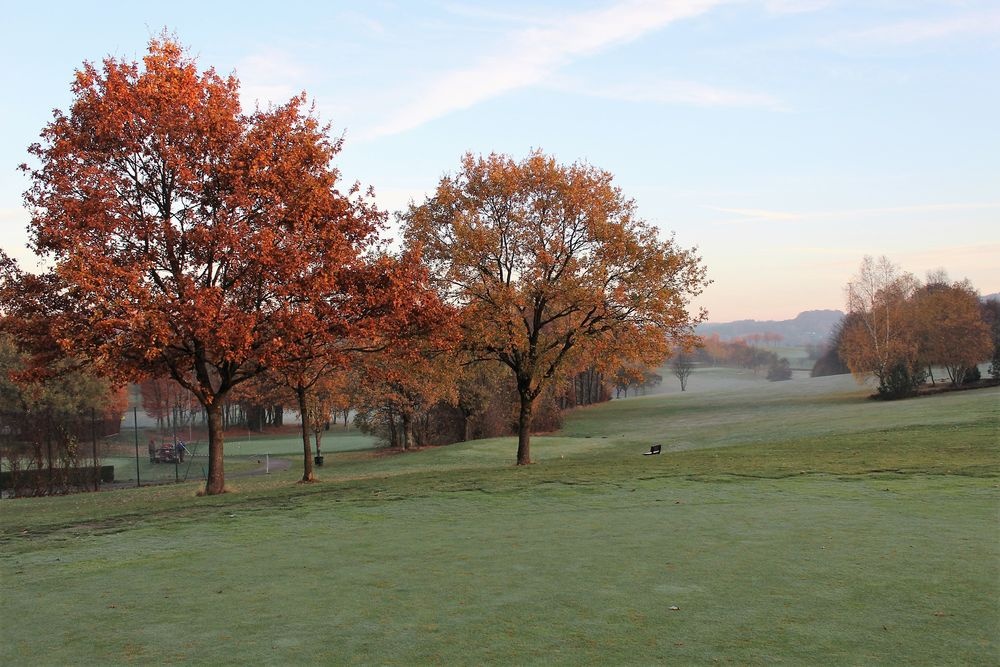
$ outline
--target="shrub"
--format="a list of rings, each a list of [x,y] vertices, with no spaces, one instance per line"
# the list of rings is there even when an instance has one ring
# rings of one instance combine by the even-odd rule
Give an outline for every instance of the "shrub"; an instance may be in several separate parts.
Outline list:
[[[792,379],[792,372],[788,359],[782,358],[773,360],[770,366],[767,375],[767,379],[771,381],[779,381]]]
[[[971,366],[964,371],[962,383],[966,384],[978,382],[982,379],[981,373],[978,366]]]
[[[904,363],[898,363],[884,376],[877,390],[877,394],[879,398],[890,400],[911,396],[915,394],[918,387],[925,381],[926,373],[923,369],[914,368]]]

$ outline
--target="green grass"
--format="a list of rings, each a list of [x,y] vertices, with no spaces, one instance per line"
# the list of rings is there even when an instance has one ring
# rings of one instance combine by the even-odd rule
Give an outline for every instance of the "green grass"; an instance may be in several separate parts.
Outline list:
[[[297,432],[283,437],[259,436],[255,434],[251,439],[234,434],[228,435],[225,444],[226,456],[263,456],[267,454],[274,456],[284,455],[301,457],[303,449],[301,437]],[[324,433],[321,446],[324,455],[336,452],[358,451],[371,450],[376,444],[373,437],[365,435],[354,429],[347,430],[339,426],[333,426],[330,431]],[[311,447],[314,447],[314,441],[310,438]]]
[[[533,439],[534,467],[512,467],[515,441],[501,438],[388,457],[331,448],[320,484],[295,485],[299,470],[231,480],[237,493],[198,499],[197,483],[0,503],[0,578],[5,592],[0,625],[0,662],[13,665],[161,663],[566,664],[736,663],[741,664],[988,664],[1000,657],[1000,438],[1000,390],[990,389],[891,403],[867,401],[865,390],[839,379],[750,384],[720,374],[693,380],[718,384],[711,390],[614,402],[572,413],[563,432]],[[639,456],[653,441],[666,445],[662,456]]]

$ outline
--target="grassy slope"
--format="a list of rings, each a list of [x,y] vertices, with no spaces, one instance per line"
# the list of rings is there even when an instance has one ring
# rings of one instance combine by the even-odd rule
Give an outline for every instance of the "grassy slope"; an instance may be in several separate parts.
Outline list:
[[[983,390],[894,403],[874,403],[842,378],[724,388],[731,378],[702,376],[716,391],[622,401],[575,413],[560,435],[535,439],[536,466],[514,469],[512,440],[487,441],[375,459],[359,451],[329,457],[322,485],[293,485],[294,472],[238,481],[240,494],[198,499],[191,485],[0,503],[0,568],[5,594],[0,660],[7,664],[173,661],[220,663],[608,662],[869,663],[984,663],[1000,655],[1000,595],[998,390]],[[638,456],[655,440],[669,451],[660,457]]]

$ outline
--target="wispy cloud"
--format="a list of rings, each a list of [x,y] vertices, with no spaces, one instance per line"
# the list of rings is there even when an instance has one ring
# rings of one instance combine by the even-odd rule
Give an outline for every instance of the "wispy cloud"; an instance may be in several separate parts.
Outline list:
[[[449,72],[427,86],[419,97],[403,107],[369,133],[368,138],[392,135],[412,129],[438,118],[516,89],[541,83],[554,72],[575,60],[636,39],[679,20],[699,15],[728,0],[677,0],[671,3],[660,0],[621,0],[605,8],[567,15],[557,24],[549,23],[517,31],[511,34],[503,51],[488,56],[469,67]]]
[[[651,80],[601,86],[590,85],[577,81],[562,81],[552,83],[552,87],[560,91],[622,101],[671,105],[685,105],[707,107],[753,107],[785,112],[788,108],[781,100],[770,94],[744,90],[736,90],[693,81],[677,80]]]
[[[833,4],[834,0],[764,0],[764,6],[767,11],[776,14],[796,14],[817,11],[824,9]]]

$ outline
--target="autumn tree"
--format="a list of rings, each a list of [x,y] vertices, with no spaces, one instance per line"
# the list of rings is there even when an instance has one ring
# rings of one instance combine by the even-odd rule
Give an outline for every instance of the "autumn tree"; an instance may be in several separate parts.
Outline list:
[[[961,384],[970,373],[978,374],[977,364],[989,358],[992,347],[989,324],[984,320],[982,305],[976,291],[968,281],[949,283],[944,271],[929,272],[927,285],[921,285],[912,275],[903,273],[884,257],[877,261],[866,256],[859,273],[848,286],[850,312],[841,330],[839,353],[853,373],[860,378],[871,372],[879,381],[878,391],[880,395],[892,397],[910,394],[936,366],[944,366],[952,384]]]
[[[912,274],[904,273],[884,255],[877,260],[867,255],[861,263],[859,270],[846,287],[849,316],[841,337],[840,355],[859,382],[871,374],[879,381],[879,393],[887,395],[900,395],[908,393],[921,381],[922,375],[918,368],[917,347],[910,330],[909,300],[919,284]]]
[[[381,222],[355,189],[338,190],[338,172],[329,164],[341,145],[305,106],[304,95],[275,108],[242,112],[237,78],[201,70],[174,40],[163,36],[151,40],[142,64],[107,58],[100,67],[85,62],[72,83],[73,102],[68,112],[57,111],[30,151],[39,165],[22,167],[33,181],[24,198],[32,216],[29,229],[33,250],[49,260],[67,303],[63,309],[50,309],[47,325],[61,345],[87,356],[101,371],[122,380],[168,375],[192,392],[207,413],[209,435],[208,495],[224,492],[222,404],[233,389],[264,371],[277,357],[282,345],[280,326],[287,318],[287,304],[314,286],[303,284],[298,261],[307,247],[330,268],[352,258],[374,242]]]
[[[377,354],[366,355],[359,363],[359,409],[366,414],[368,423],[381,422],[388,432],[390,444],[397,445],[404,450],[428,443],[423,436],[427,429],[417,429],[418,420],[426,420],[431,409],[441,402],[454,405],[458,398],[458,380],[463,368],[449,351],[454,342],[453,320],[440,317],[440,325],[424,332],[424,335],[398,339],[393,345]]]
[[[1000,381],[1000,301],[995,298],[991,298],[984,301],[981,306],[983,319],[990,331],[991,351],[989,356],[990,362],[988,370],[991,378],[995,381]]]
[[[694,368],[694,361],[691,355],[685,350],[679,350],[673,356],[670,363],[671,370],[675,376],[679,380],[682,392],[686,390],[688,380]]]
[[[280,351],[275,355],[269,375],[294,393],[300,415],[307,416],[315,388],[331,375],[342,372],[348,363],[363,363],[359,355],[380,353],[399,359],[407,358],[411,340],[422,339],[433,329],[436,335],[448,330],[449,311],[429,287],[427,272],[418,253],[411,250],[396,258],[386,254],[358,255],[349,262],[343,253],[340,265],[330,266],[328,256],[318,255],[307,244],[301,248],[296,265],[298,287],[281,306]],[[303,417],[301,430],[304,456],[302,482],[314,481],[313,459],[310,453],[309,420]],[[420,380],[425,383],[429,380],[425,374]]]
[[[989,325],[984,321],[978,293],[967,281],[949,284],[946,279],[940,282],[932,282],[916,290],[912,298],[912,325],[918,348],[919,359],[929,368],[935,365],[944,367],[952,384],[962,384],[970,368],[989,358],[993,348]]]
[[[179,426],[190,424],[200,407],[192,394],[170,378],[163,377],[147,379],[139,383],[139,388],[142,406],[147,416],[156,420],[159,429],[170,428],[175,429]]]
[[[601,343],[655,363],[664,359],[673,339],[686,339],[703,316],[688,314],[690,299],[706,285],[705,271],[694,251],[678,248],[673,239],[660,241],[655,228],[636,217],[634,202],[613,185],[611,174],[585,164],[562,165],[539,151],[518,162],[504,155],[477,157],[467,153],[457,174],[443,176],[434,194],[420,204],[413,204],[403,216],[405,242],[422,246],[443,297],[462,308],[463,346],[477,359],[502,363],[514,376],[519,400],[517,464],[530,464],[530,436],[534,401],[564,368],[579,369],[589,350]]]
[[[330,427],[336,412],[345,410],[344,406],[349,405],[348,391],[346,386],[347,376],[344,372],[326,374],[315,384],[312,391],[307,398],[305,414],[299,414],[309,433],[313,436],[315,457],[322,456],[322,441],[323,435]]]
[[[457,387],[457,396],[456,405],[461,421],[457,436],[458,440],[463,442],[473,439],[477,434],[481,437],[490,437],[497,435],[496,424],[482,424],[482,418],[496,408],[498,397],[503,397],[506,393],[502,388],[504,379],[501,375],[505,369],[498,364],[464,364],[460,369],[456,383]]]

